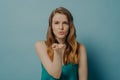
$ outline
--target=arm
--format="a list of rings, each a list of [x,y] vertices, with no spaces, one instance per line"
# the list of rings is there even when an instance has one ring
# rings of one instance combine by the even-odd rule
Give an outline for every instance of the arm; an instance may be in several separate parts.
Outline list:
[[[44,41],[38,41],[40,42],[36,42],[35,45],[35,49],[43,65],[49,74],[55,78],[59,78],[61,74],[62,66],[62,54],[58,54],[55,50],[54,53],[53,63],[52,61],[51,61],[47,53],[47,49],[46,45]]]
[[[87,80],[88,74],[87,70],[88,72],[87,67],[87,57],[86,50],[84,46],[85,45],[80,45],[80,54],[79,52],[80,56],[79,65],[79,70],[78,68],[79,72],[78,70],[79,74],[79,80]]]

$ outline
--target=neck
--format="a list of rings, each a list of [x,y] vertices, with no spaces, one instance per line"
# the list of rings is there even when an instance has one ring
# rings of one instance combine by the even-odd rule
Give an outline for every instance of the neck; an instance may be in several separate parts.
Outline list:
[[[62,39],[56,38],[57,40],[60,44],[64,44],[65,43],[65,39]]]

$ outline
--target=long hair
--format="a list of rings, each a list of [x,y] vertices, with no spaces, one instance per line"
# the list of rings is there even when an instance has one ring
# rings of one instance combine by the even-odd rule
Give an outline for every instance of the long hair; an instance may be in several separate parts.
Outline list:
[[[66,37],[65,44],[66,44],[66,48],[63,56],[63,60],[64,64],[71,63],[76,64],[74,63],[78,63],[79,56],[78,52],[79,54],[79,48],[80,44],[76,41],[76,32],[75,27],[73,23],[73,17],[71,13],[65,8],[63,7],[58,7],[60,8],[55,8],[57,9],[53,10],[49,18],[49,22],[47,34],[47,41],[46,39],[47,51],[48,55],[52,62],[53,60],[54,54],[51,46],[52,46],[53,43],[58,43],[58,42],[55,38],[52,28],[52,20],[55,14],[58,13],[63,14],[67,17],[69,26],[69,31]]]

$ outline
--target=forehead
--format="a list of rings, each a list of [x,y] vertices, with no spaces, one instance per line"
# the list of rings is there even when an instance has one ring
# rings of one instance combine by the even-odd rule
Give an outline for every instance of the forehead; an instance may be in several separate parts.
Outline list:
[[[53,21],[57,21],[55,20],[60,21],[68,21],[67,16],[63,14],[58,13],[55,13],[54,17],[53,15]]]

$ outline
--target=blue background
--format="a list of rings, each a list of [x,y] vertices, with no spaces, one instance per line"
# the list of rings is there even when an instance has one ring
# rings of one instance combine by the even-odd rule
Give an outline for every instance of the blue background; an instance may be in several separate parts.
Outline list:
[[[40,40],[44,40],[46,39],[46,35],[48,24],[48,18],[52,10],[56,8],[57,7],[62,6],[70,10],[74,17],[74,22],[76,27],[77,33],[77,40],[86,46],[87,49],[88,65],[89,80],[120,80],[120,35],[119,37],[120,31],[120,1],[118,0],[0,0],[0,80],[40,80],[41,74],[41,68],[40,61],[34,49],[34,45],[36,41]]]

